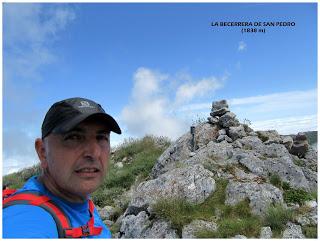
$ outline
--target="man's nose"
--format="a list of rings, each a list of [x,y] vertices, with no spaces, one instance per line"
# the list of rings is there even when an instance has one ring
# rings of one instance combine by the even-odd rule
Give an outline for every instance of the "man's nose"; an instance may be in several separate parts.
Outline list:
[[[98,159],[100,157],[101,153],[101,147],[98,142],[95,138],[92,138],[86,141],[86,143],[85,148],[84,146],[85,152],[85,156],[88,157],[95,159]]]

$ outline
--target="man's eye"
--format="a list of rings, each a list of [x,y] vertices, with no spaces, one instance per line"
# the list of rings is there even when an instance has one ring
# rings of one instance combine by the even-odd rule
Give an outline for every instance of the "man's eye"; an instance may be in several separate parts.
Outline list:
[[[97,138],[97,140],[104,140],[109,141],[109,136],[107,135],[98,135]]]
[[[66,136],[65,135],[64,140],[81,140],[82,138],[82,136],[78,134],[70,134]]]

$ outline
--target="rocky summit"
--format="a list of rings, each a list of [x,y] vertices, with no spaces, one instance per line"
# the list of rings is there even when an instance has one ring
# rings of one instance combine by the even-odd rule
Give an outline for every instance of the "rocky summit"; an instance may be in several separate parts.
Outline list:
[[[188,131],[168,147],[157,160],[150,174],[150,178],[130,190],[130,201],[125,211],[116,222],[119,227],[116,238],[186,238],[209,237],[236,238],[305,238],[312,228],[316,229],[317,223],[317,202],[315,193],[317,189],[317,151],[310,147],[304,133],[298,133],[295,137],[279,135],[276,130],[262,131],[254,131],[249,125],[240,123],[235,114],[230,111],[226,100],[213,102],[211,111],[207,121],[194,126],[192,133]],[[181,217],[181,222],[170,219],[170,215],[160,215],[156,206],[158,202],[186,203],[187,207],[200,207],[198,211],[189,208],[190,218]],[[233,229],[228,223],[232,223],[236,226],[237,216],[231,215],[240,215],[244,225],[251,220],[261,220],[260,230]],[[204,213],[210,202],[223,202]],[[280,223],[276,224],[277,218],[282,212],[289,215],[287,219],[278,218]],[[248,218],[242,216],[241,212],[247,213]],[[282,210],[274,213],[271,210]],[[225,183],[222,189],[220,183]]]

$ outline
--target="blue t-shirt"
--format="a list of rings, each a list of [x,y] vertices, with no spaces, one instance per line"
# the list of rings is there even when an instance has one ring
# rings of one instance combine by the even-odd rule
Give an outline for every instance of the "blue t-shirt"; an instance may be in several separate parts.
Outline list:
[[[3,209],[3,238],[58,238],[58,233],[55,221],[49,212],[45,211],[43,208],[36,206],[18,204],[20,205],[13,205]],[[51,198],[66,214],[70,219],[72,227],[79,227],[86,224],[90,220],[90,215],[87,201],[83,203],[72,203],[61,199],[55,196],[46,189],[45,186],[38,181],[36,175],[27,181],[22,189],[20,189],[16,192],[25,191],[37,191]],[[96,236],[88,236],[88,238],[111,238],[111,234],[109,230],[102,221],[95,207],[94,212],[94,226],[103,227],[101,234]]]

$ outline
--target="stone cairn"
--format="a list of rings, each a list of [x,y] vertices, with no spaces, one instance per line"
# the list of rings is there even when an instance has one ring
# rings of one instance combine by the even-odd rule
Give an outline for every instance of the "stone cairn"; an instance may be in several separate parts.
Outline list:
[[[247,126],[247,130],[245,130],[244,126],[240,124],[239,120],[237,119],[235,114],[229,110],[229,107],[226,100],[223,100],[219,101],[214,101],[212,104],[212,108],[210,114],[208,118],[208,122],[219,127],[219,131],[218,133],[219,135],[217,139],[218,142],[224,141],[224,140],[230,143],[239,138],[246,136],[246,131],[252,131]]]

